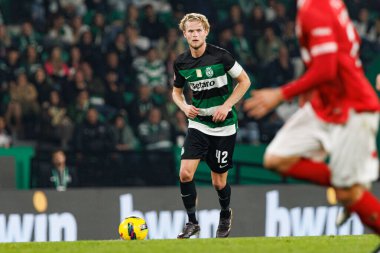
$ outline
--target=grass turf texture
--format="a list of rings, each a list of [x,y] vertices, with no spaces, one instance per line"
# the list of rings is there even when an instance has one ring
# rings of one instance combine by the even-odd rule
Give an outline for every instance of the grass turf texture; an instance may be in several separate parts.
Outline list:
[[[145,253],[149,252],[160,253],[174,253],[217,252],[240,253],[245,252],[280,253],[319,253],[323,252],[344,253],[369,253],[373,251],[380,242],[379,236],[371,235],[362,235],[358,236],[331,236],[309,237],[254,237],[219,239],[163,240],[125,241],[118,240],[110,241],[88,241],[66,242],[42,242],[20,243],[0,243],[0,253],[62,253],[66,252],[79,253],[108,253],[122,252]]]

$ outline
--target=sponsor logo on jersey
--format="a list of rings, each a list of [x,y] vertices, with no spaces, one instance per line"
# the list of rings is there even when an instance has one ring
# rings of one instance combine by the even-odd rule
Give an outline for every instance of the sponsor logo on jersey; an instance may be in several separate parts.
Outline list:
[[[206,88],[211,87],[215,85],[215,81],[213,80],[211,81],[204,81],[189,83],[190,86],[192,90],[208,89]]]
[[[214,74],[212,68],[211,67],[207,67],[205,71],[207,76],[207,77],[211,78],[213,75]]]

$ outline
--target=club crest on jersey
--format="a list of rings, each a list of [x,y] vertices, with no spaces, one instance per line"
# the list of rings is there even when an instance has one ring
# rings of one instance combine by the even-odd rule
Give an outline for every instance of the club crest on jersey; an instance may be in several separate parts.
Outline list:
[[[211,78],[213,75],[214,74],[212,68],[211,67],[207,67],[205,71],[207,76],[207,77]]]
[[[196,69],[196,75],[199,79],[200,78],[202,77],[202,73],[201,69]]]

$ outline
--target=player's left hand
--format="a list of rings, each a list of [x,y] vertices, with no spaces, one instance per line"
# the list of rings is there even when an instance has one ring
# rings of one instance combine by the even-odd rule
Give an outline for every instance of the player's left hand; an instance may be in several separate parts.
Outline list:
[[[223,122],[226,118],[228,114],[231,109],[231,107],[227,105],[223,104],[217,109],[213,115],[213,119],[212,117],[213,122]]]
[[[263,117],[277,106],[283,100],[283,96],[280,88],[268,88],[266,89],[255,90],[251,92],[251,98],[247,99],[244,104],[244,109],[250,117],[258,118],[258,119]]]

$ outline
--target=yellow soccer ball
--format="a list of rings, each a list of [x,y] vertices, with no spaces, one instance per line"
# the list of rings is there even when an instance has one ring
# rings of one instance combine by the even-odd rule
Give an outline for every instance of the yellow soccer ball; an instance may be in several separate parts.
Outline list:
[[[147,236],[148,232],[148,228],[146,223],[144,219],[139,217],[133,216],[131,216],[126,218],[120,223],[119,228],[119,234],[121,239],[126,240],[144,240]]]

